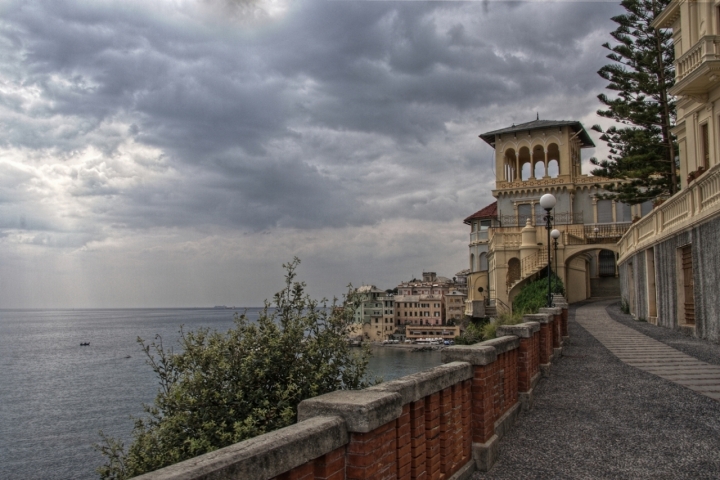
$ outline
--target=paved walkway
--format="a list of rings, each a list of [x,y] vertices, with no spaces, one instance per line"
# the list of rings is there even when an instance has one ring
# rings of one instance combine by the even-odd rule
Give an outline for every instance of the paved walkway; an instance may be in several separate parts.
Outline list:
[[[622,361],[627,364],[679,384],[714,399],[720,401],[720,366],[708,364],[615,321],[605,312],[610,300],[582,307],[582,314],[576,317],[576,321]]]
[[[617,300],[605,300],[571,307],[569,322],[570,337],[558,362],[551,367],[550,378],[541,381],[536,388],[534,409],[520,415],[517,423],[501,441],[499,460],[489,473],[474,473],[473,480],[488,479],[720,479],[720,401],[714,399],[714,390],[706,388],[720,368],[720,346],[682,336],[677,332],[635,321],[611,306],[608,313],[605,308]],[[645,336],[638,329],[649,332]]]

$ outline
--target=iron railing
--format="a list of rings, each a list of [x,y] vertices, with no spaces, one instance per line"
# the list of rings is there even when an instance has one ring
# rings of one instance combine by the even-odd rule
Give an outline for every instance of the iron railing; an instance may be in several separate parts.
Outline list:
[[[502,227],[524,227],[528,218],[534,221],[534,225],[545,225],[544,214],[527,216],[523,215],[500,215],[498,219]],[[583,211],[579,212],[564,212],[553,214],[554,225],[560,225],[583,224]]]

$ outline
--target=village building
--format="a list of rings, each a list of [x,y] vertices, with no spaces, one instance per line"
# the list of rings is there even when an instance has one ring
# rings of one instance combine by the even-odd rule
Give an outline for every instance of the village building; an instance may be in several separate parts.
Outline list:
[[[455,286],[455,282],[448,278],[439,276],[434,272],[423,272],[422,280],[414,279],[410,281],[401,283],[397,288],[398,293],[394,296],[395,306],[395,319],[397,325],[446,325],[446,296]]]
[[[446,324],[451,325],[460,325],[465,316],[465,302],[468,295],[458,290],[452,290],[445,295],[445,314]]]
[[[353,325],[350,337],[358,337],[370,341],[381,341],[387,338],[387,331],[385,327],[385,321],[386,315],[384,311],[389,310],[385,303],[388,301],[386,292],[373,285],[367,285],[356,288],[356,292],[360,298],[359,304],[355,309],[353,317]]]

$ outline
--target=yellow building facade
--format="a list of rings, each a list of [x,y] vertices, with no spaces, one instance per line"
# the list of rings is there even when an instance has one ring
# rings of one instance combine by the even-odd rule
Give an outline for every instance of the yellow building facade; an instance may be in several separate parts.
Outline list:
[[[656,208],[652,213],[634,224],[621,239],[619,263],[622,297],[634,316],[665,327],[680,330],[690,335],[720,343],[720,304],[717,300],[717,293],[720,288],[719,263],[720,244],[720,3],[682,0],[671,2],[652,24],[657,29],[672,29],[675,54],[675,84],[669,92],[677,98],[677,121],[673,132],[678,139],[681,190]]]
[[[634,218],[643,216],[651,211],[651,205],[630,206],[602,198],[604,179],[583,174],[581,167],[581,149],[594,147],[593,141],[579,121],[538,120],[484,133],[479,137],[495,149],[496,188],[491,193],[498,200],[494,208],[485,208],[465,220],[471,229],[470,254],[471,273],[468,277],[468,299],[466,303],[466,316],[478,316],[480,303],[484,303],[490,316],[510,310],[512,301],[524,284],[539,276],[548,263],[548,233],[545,227],[545,213],[539,202],[542,195],[552,193],[558,202],[552,211],[553,227],[562,232],[556,248],[551,242],[550,258],[553,271],[557,271],[567,288],[567,297],[570,302],[582,301],[601,290],[604,294],[619,292],[616,264],[618,248],[616,242],[629,227]]]

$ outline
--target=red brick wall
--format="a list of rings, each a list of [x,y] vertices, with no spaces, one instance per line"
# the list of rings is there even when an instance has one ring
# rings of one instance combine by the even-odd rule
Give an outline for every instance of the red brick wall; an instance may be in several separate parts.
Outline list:
[[[554,324],[541,324],[541,328],[530,338],[520,338],[519,348],[499,354],[492,364],[473,367],[474,378],[463,381],[403,406],[398,418],[367,433],[350,433],[348,444],[278,476],[275,480],[388,480],[392,479],[411,480],[447,480],[472,460],[472,442],[485,443],[495,434],[494,423],[518,402],[518,391],[529,391],[533,377],[539,373],[539,363],[548,362],[553,346],[553,339],[559,331]]]
[[[540,364],[544,365],[550,363],[550,359],[552,355],[553,346],[552,333],[552,329],[553,323],[552,321],[548,323],[544,323],[540,324]]]
[[[345,480],[345,447],[341,447],[329,453],[308,462],[276,477],[276,480]]]
[[[518,370],[517,387],[518,392],[528,392],[531,388],[532,379],[539,371],[539,345],[540,336],[538,331],[531,338],[522,338],[517,353]]]
[[[403,406],[402,414],[396,421],[396,475],[397,480],[409,480],[411,477],[411,460],[412,456],[411,429],[410,403]]]
[[[423,399],[409,404],[410,416],[411,455],[411,479],[426,479],[426,459],[425,446],[426,442],[425,431],[425,401]]]
[[[553,340],[553,348],[560,348],[562,340],[562,314],[557,314],[553,315],[553,324],[553,333],[554,331]]]
[[[396,462],[396,421],[392,421],[367,433],[351,433],[347,448],[345,476],[346,480],[364,480],[368,479],[379,480],[392,480],[396,478],[397,467]]]
[[[494,434],[494,423],[496,419],[495,412],[494,402],[498,362],[487,365],[474,367],[474,377],[472,381],[471,393],[472,403],[471,409],[472,413],[472,441],[478,443],[486,443]]]

